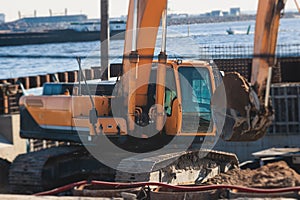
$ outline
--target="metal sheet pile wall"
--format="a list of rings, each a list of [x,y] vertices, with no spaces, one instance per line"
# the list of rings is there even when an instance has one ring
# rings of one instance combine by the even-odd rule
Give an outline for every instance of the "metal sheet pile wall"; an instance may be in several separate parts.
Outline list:
[[[271,89],[271,97],[273,105],[275,112],[275,118],[269,130],[269,134],[298,134],[300,133],[300,83],[289,83],[285,84],[274,84]]]

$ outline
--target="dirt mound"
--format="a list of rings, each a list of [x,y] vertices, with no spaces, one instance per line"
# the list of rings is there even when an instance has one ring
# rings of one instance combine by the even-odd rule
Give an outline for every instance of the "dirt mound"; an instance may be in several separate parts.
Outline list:
[[[209,180],[208,179],[208,184],[226,184],[244,186],[248,187],[263,188],[278,188],[285,187],[300,186],[300,175],[288,166],[286,162],[282,161],[278,161],[280,162],[270,163],[255,170],[245,169],[247,170],[234,169],[227,172],[228,173],[221,174]]]

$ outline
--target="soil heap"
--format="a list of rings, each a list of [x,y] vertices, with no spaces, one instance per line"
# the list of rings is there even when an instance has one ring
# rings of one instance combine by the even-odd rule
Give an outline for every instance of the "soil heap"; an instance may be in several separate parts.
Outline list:
[[[278,188],[287,187],[300,186],[300,175],[288,166],[286,162],[282,161],[278,161],[280,162],[270,163],[261,167],[253,170],[247,169],[243,170],[237,169],[230,170],[226,173],[220,174],[213,178],[208,180],[207,184],[223,184],[236,185],[248,187],[261,188]]]

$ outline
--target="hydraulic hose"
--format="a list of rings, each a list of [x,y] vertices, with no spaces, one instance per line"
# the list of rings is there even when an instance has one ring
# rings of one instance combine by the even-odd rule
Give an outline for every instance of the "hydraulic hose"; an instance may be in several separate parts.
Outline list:
[[[241,186],[231,185],[213,185],[191,186],[186,186],[172,185],[163,183],[155,182],[147,182],[125,183],[113,182],[97,181],[82,181],[74,183],[73,183],[57,188],[47,191],[34,194],[36,196],[50,195],[54,195],[63,192],[73,189],[74,187],[86,184],[110,187],[117,189],[118,188],[132,188],[137,187],[154,186],[158,186],[164,188],[171,189],[178,192],[180,191],[183,192],[189,192],[202,191],[222,189],[238,190],[240,192],[250,193],[271,194],[279,193],[290,192],[300,191],[300,186],[292,187],[281,188],[271,189],[262,189],[245,187]]]

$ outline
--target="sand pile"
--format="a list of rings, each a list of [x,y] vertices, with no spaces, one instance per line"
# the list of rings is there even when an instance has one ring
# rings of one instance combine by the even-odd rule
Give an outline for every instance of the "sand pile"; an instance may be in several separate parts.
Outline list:
[[[286,162],[282,161],[278,161],[280,162],[270,163],[255,170],[245,169],[247,170],[234,169],[227,172],[228,173],[221,174],[209,180],[207,184],[226,184],[244,186],[248,187],[263,188],[278,188],[285,187],[300,186],[300,175],[288,166]]]

